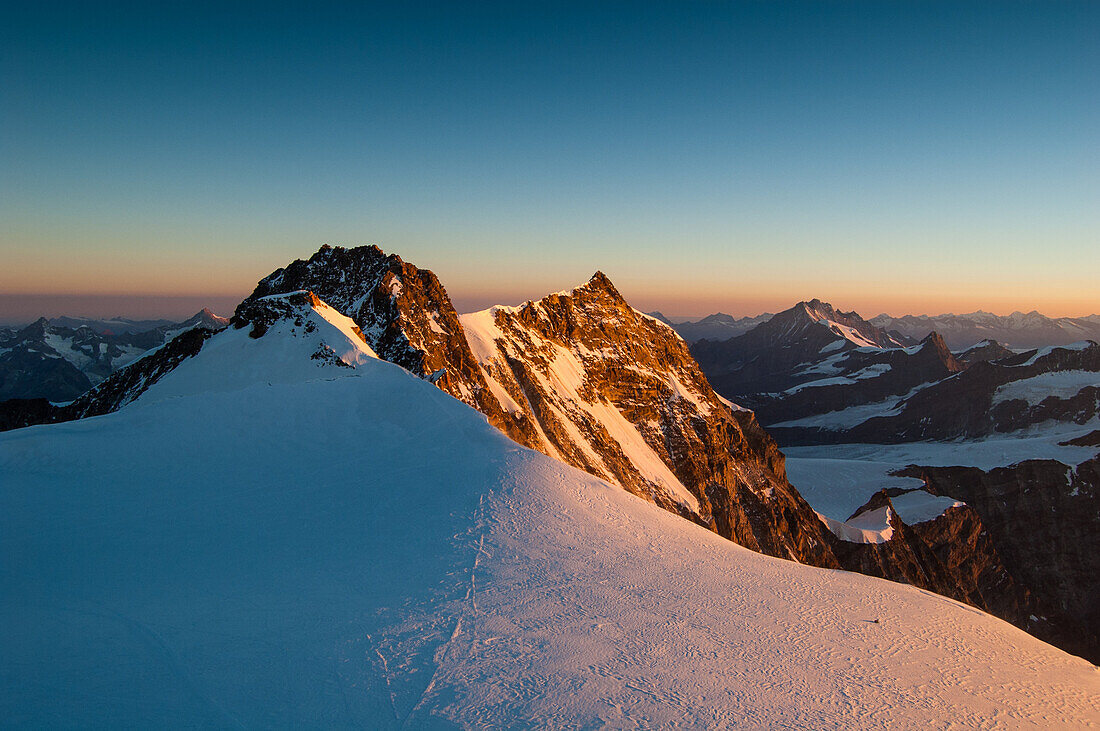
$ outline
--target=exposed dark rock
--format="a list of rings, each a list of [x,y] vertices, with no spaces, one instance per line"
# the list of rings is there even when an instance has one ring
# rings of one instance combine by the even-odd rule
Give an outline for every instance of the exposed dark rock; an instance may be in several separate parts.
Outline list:
[[[1093,343],[1083,349],[1056,348],[1044,355],[1033,351],[993,362],[978,362],[958,375],[923,389],[906,400],[904,407],[897,415],[874,418],[847,431],[845,440],[890,443],[931,439],[940,440],[981,437],[997,432],[1009,432],[1049,420],[1085,424],[1100,413],[1100,345]],[[1035,405],[1017,399],[994,402],[997,389],[1007,384],[1045,374],[1064,371],[1095,371],[1097,385],[1083,388],[1075,395],[1068,398],[1052,396]]]
[[[55,401],[67,401],[77,397],[93,385],[88,377],[71,363],[60,357],[52,357],[27,348],[17,348],[0,354],[0,399],[31,399],[40,398]]]
[[[909,467],[896,474],[922,479],[930,492],[966,502],[980,517],[991,542],[1011,576],[1059,616],[1051,617],[1050,640],[1095,662],[1100,660],[1100,591],[1096,580],[1100,569],[1100,456],[1072,468],[1055,460],[1031,460],[987,471],[970,467]]]
[[[985,340],[963,351],[959,352],[956,356],[961,363],[968,366],[980,362],[990,362],[1012,357],[1016,354],[1011,350],[994,340]]]
[[[1100,430],[1094,430],[1094,431],[1076,438],[1060,442],[1060,446],[1081,446],[1088,447],[1093,446],[1100,447]]]
[[[156,351],[115,372],[98,385],[87,391],[69,404],[58,407],[43,400],[15,400],[0,403],[0,430],[20,428],[37,424],[55,423],[110,413],[135,400],[151,386],[185,360],[197,354],[206,340],[214,333],[210,330],[198,328],[184,332]]]

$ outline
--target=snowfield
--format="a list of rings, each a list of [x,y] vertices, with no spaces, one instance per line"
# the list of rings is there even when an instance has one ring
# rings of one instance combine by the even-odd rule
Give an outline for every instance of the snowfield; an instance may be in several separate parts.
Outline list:
[[[1037,405],[1050,396],[1062,399],[1071,398],[1087,387],[1100,387],[1100,371],[1070,370],[1044,373],[1030,378],[1010,382],[999,387],[995,392],[992,403],[997,404],[1004,401],[1018,399],[1026,401],[1031,406]]]
[[[1100,427],[1100,421],[1093,419],[1082,425],[1050,421],[1011,433],[999,434],[981,439],[946,442],[914,442],[888,445],[855,443],[784,448],[788,478],[817,512],[835,521],[843,521],[879,490],[885,488],[916,490],[923,487],[923,481],[914,478],[893,476],[889,473],[913,464],[924,466],[971,466],[986,470],[1030,459],[1054,459],[1072,466],[1089,459],[1097,453],[1094,447],[1064,446],[1059,443],[1087,434]],[[914,508],[913,517],[921,516],[920,520],[909,520],[903,507],[894,502],[903,520],[911,524],[926,519],[929,504]]]
[[[213,336],[201,353],[116,414],[0,434],[0,718],[13,727],[613,727],[1080,727],[1100,724],[1100,671],[982,612],[925,591],[856,574],[815,569],[753,553],[586,474],[514,444],[463,403],[360,349],[337,321],[320,315],[309,337],[323,340],[353,367],[295,362],[316,343],[274,330],[252,342],[233,329]],[[251,381],[225,381],[218,375],[248,364]]]

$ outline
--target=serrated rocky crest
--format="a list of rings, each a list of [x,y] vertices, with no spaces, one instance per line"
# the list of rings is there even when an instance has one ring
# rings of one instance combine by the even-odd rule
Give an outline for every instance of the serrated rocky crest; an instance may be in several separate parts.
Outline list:
[[[726,403],[712,390],[682,340],[669,326],[630,307],[607,277],[598,271],[586,285],[516,307],[498,307],[460,317],[490,386],[509,411],[523,414],[536,424],[541,450],[706,526],[740,544],[769,554],[827,566],[837,565],[829,547],[830,538],[810,508],[786,479],[782,455],[751,413]]]
[[[350,248],[324,246],[308,260],[299,260],[261,280],[253,294],[237,309],[239,314],[254,300],[277,293],[307,290],[355,321],[378,356],[402,366],[482,412],[496,426],[518,442],[604,478],[752,549],[817,565],[838,566],[830,548],[831,536],[785,477],[781,453],[750,413],[726,405],[710,388],[681,339],[669,327],[630,308],[605,275],[598,273],[584,286],[515,308],[498,308],[460,318],[437,277],[373,246]]]
[[[307,260],[298,260],[262,279],[252,294],[238,306],[236,317],[255,300],[271,295],[308,289],[330,306],[352,319],[362,331],[365,340],[378,356],[432,382],[446,392],[484,413],[494,425],[525,446],[536,446],[535,435],[529,424],[506,415],[489,389],[465,339],[457,314],[443,286],[431,271],[420,269],[392,254],[388,255],[375,245],[348,248],[325,246]]]

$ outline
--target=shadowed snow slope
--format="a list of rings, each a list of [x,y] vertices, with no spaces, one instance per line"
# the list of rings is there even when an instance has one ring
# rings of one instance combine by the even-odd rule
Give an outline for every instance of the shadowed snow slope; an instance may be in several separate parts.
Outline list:
[[[0,716],[8,726],[484,727],[489,726],[706,726],[789,727],[959,725],[1052,727],[1100,722],[1100,678],[1096,669],[982,612],[911,587],[850,573],[815,569],[753,553],[615,487],[509,441],[473,410],[392,364],[366,357],[347,367],[325,361],[292,379],[281,365],[250,385],[199,394],[182,381],[187,369],[217,369],[243,349],[261,347],[274,330],[250,345],[233,329],[212,337],[200,353],[116,414],[0,434]]]

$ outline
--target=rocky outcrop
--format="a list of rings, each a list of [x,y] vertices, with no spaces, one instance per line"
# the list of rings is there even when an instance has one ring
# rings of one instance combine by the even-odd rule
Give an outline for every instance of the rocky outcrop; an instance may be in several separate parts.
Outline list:
[[[298,260],[262,279],[253,292],[238,308],[235,318],[253,301],[270,295],[309,290],[330,306],[352,319],[361,330],[366,341],[379,357],[399,365],[484,413],[494,425],[525,446],[537,445],[537,436],[530,423],[505,412],[491,392],[467,343],[456,312],[443,286],[431,271],[418,268],[395,255],[387,255],[376,246],[345,248],[325,245],[308,260]]]
[[[1100,345],[1090,343],[1080,348],[1056,348],[1019,354],[1009,359],[977,363],[956,376],[930,386],[909,397],[896,415],[873,418],[849,430],[845,436],[846,441],[872,441],[881,443],[982,437],[997,432],[1008,432],[1048,421],[1060,421],[1084,425],[1100,413]],[[1050,395],[1040,400],[1017,397],[1016,390],[1026,395],[1026,389],[1011,385],[1058,373],[1080,376],[1082,387],[1071,395]],[[1051,390],[1057,385],[1057,379],[1051,379]],[[1032,381],[1039,389],[1044,384]]]
[[[1060,617],[1052,618],[1051,641],[1097,662],[1100,658],[1100,594],[1095,577],[1100,573],[1100,533],[1095,529],[1100,522],[1100,456],[1073,467],[1051,460],[1031,460],[987,471],[970,467],[909,467],[897,474],[924,480],[927,491],[964,501],[980,516],[990,541],[1011,576]]]
[[[0,401],[0,431],[12,430],[40,424],[53,423],[62,409],[43,397],[34,399],[11,399]]]
[[[1073,446],[1096,447],[1100,447],[1100,430],[1093,430],[1093,431],[1075,438],[1060,442],[1060,446]]]
[[[884,510],[888,520],[887,540],[879,542],[857,542],[841,541],[835,551],[846,568],[923,588],[968,604],[997,616],[1048,642],[1095,661],[1097,647],[1089,640],[1083,640],[1090,632],[1077,617],[1029,590],[1004,563],[978,512],[970,506],[958,501],[945,507],[939,514],[918,518],[911,524],[904,522],[891,499],[927,494],[921,490],[893,489],[878,492],[848,519],[854,524],[866,515],[881,523]]]
[[[398,364],[479,410],[513,439],[601,477],[755,550],[824,566],[838,566],[830,548],[832,537],[786,479],[779,450],[749,413],[729,407],[712,391],[681,340],[669,327],[630,308],[605,276],[598,273],[586,286],[516,308],[502,308],[459,318],[437,277],[373,246],[348,249],[325,246],[307,260],[299,260],[265,278],[238,309],[235,319],[243,319],[251,302],[275,294],[307,289],[355,321],[378,356]]]
[[[743,399],[745,405],[753,408],[765,424],[774,424],[852,407],[906,396],[921,386],[939,381],[961,371],[963,367],[948,350],[942,338],[933,332],[917,347],[882,350],[866,349],[852,350],[828,362],[828,368],[806,368],[814,372],[813,380],[803,381],[785,392],[749,395]]]

